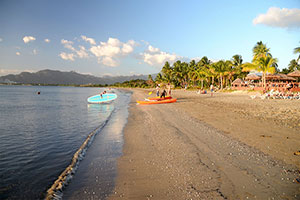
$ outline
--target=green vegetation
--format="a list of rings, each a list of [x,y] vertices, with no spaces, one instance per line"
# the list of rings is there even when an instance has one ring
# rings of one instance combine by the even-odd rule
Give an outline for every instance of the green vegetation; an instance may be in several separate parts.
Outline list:
[[[115,84],[115,86],[122,87],[143,87],[141,88],[155,87],[156,84],[161,83],[165,84],[170,83],[176,88],[200,88],[202,89],[207,88],[212,84],[223,90],[223,88],[229,89],[233,80],[237,78],[244,79],[250,70],[255,70],[262,73],[262,79],[264,87],[266,86],[266,73],[272,73],[279,72],[277,64],[278,60],[272,56],[268,47],[262,41],[258,41],[252,49],[253,55],[252,63],[243,63],[242,55],[234,55],[231,60],[221,60],[217,62],[211,62],[206,56],[202,57],[197,63],[194,59],[189,63],[178,60],[171,66],[169,62],[166,62],[154,80],[149,76],[147,81],[139,80],[128,81],[120,84]],[[291,61],[288,69],[283,69],[281,73],[288,73],[297,69],[300,69],[299,63],[295,59]],[[294,49],[294,53],[300,53],[300,47]]]

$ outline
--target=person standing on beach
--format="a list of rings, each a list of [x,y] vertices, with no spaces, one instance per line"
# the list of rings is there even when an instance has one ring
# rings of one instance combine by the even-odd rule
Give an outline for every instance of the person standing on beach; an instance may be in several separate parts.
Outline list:
[[[103,98],[103,96],[101,95],[106,94],[106,93],[105,89],[104,91],[100,93],[100,97]]]
[[[167,95],[170,96],[171,96],[171,86],[169,82],[167,85]]]
[[[165,98],[167,93],[165,89],[164,89],[160,97],[161,98]]]
[[[156,96],[159,97],[159,90],[160,89],[159,85],[160,87],[159,83],[156,87]]]
[[[214,87],[211,83],[210,88],[211,96],[213,96]]]

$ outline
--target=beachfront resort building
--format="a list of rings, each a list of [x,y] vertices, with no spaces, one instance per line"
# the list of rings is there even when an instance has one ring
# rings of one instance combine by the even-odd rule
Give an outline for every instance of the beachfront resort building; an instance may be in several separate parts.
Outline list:
[[[287,91],[296,92],[300,92],[300,71],[296,69],[296,71],[290,73],[286,75],[287,74],[267,74],[266,77],[266,91],[271,90],[283,92]],[[243,80],[238,78],[232,82],[231,87],[232,85],[232,89],[237,90],[258,90],[262,91],[264,90],[262,78],[262,74],[260,73],[251,73],[247,75],[247,77]]]

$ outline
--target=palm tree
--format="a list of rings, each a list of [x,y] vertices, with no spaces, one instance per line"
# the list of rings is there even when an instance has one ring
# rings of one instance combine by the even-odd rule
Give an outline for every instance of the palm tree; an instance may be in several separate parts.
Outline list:
[[[222,90],[223,88],[224,78],[227,74],[232,65],[231,61],[227,60],[228,61],[221,60],[216,63],[215,63],[214,67],[215,71],[217,74],[220,80],[220,89]]]
[[[170,62],[166,62],[161,71],[162,73],[163,78],[166,82],[170,83],[168,82],[171,82],[172,76],[172,69],[169,63]]]
[[[241,55],[236,54],[236,55],[233,56],[231,60],[233,65],[234,71],[237,76],[238,77],[244,79],[246,77],[247,73],[242,71],[243,67],[242,69],[243,60]]]
[[[258,71],[263,73],[262,78],[263,83],[263,87],[266,88],[266,73],[274,73],[276,69],[275,70],[275,66],[277,63],[277,59],[270,56],[265,56],[267,57],[262,57],[258,58],[255,62],[251,63],[247,63],[243,64],[243,71],[257,70]]]
[[[299,52],[299,55],[297,59],[298,63],[300,59],[300,47],[298,47],[294,49],[294,54],[298,54]]]
[[[201,89],[203,89],[203,87],[204,83],[203,85],[204,80],[208,78],[209,76],[209,69],[204,67],[200,68],[197,69],[195,74],[198,80],[199,79],[201,82]]]
[[[184,78],[183,77],[182,68],[182,64],[180,60],[176,61],[173,65],[172,75],[174,78],[174,85],[177,86],[182,84]]]
[[[206,56],[203,56],[199,62],[198,63],[199,65],[204,67],[208,67],[209,64],[210,66],[211,62]]]
[[[148,78],[147,82],[150,87],[152,87],[154,82],[152,77],[150,73],[148,76]]]
[[[214,85],[214,82],[215,78],[217,75],[215,68],[216,63],[213,63],[208,66],[209,67],[208,69],[208,73],[207,74],[209,78],[210,76],[211,80],[211,84]]]
[[[288,66],[288,67],[289,72],[292,72],[296,70],[300,70],[300,64],[298,64],[298,62],[294,59],[292,60],[291,60]]]
[[[263,41],[258,41],[260,42],[257,42],[255,46],[254,46],[252,50],[253,52],[253,58],[252,62],[260,58],[261,57],[271,56],[272,57],[270,53],[269,54],[270,48],[267,48],[265,43],[264,45],[262,42]]]
[[[158,73],[155,79],[156,84],[157,83],[161,83],[163,81],[163,77],[162,77],[161,73]]]

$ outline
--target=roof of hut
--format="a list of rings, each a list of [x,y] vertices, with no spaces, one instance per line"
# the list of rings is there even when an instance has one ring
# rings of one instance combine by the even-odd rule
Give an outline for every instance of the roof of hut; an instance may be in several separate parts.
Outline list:
[[[260,80],[261,78],[261,77],[255,74],[248,74],[246,78],[244,79],[249,80]]]
[[[239,78],[235,79],[232,83],[233,84],[240,84],[244,82]]]
[[[280,75],[278,74],[266,74],[266,80],[280,80]]]
[[[276,74],[281,77],[279,79],[284,81],[288,80],[292,81],[296,81],[296,79],[288,76],[285,74]]]
[[[300,77],[300,71],[298,70],[296,70],[288,74],[287,75],[287,76],[294,77]]]

